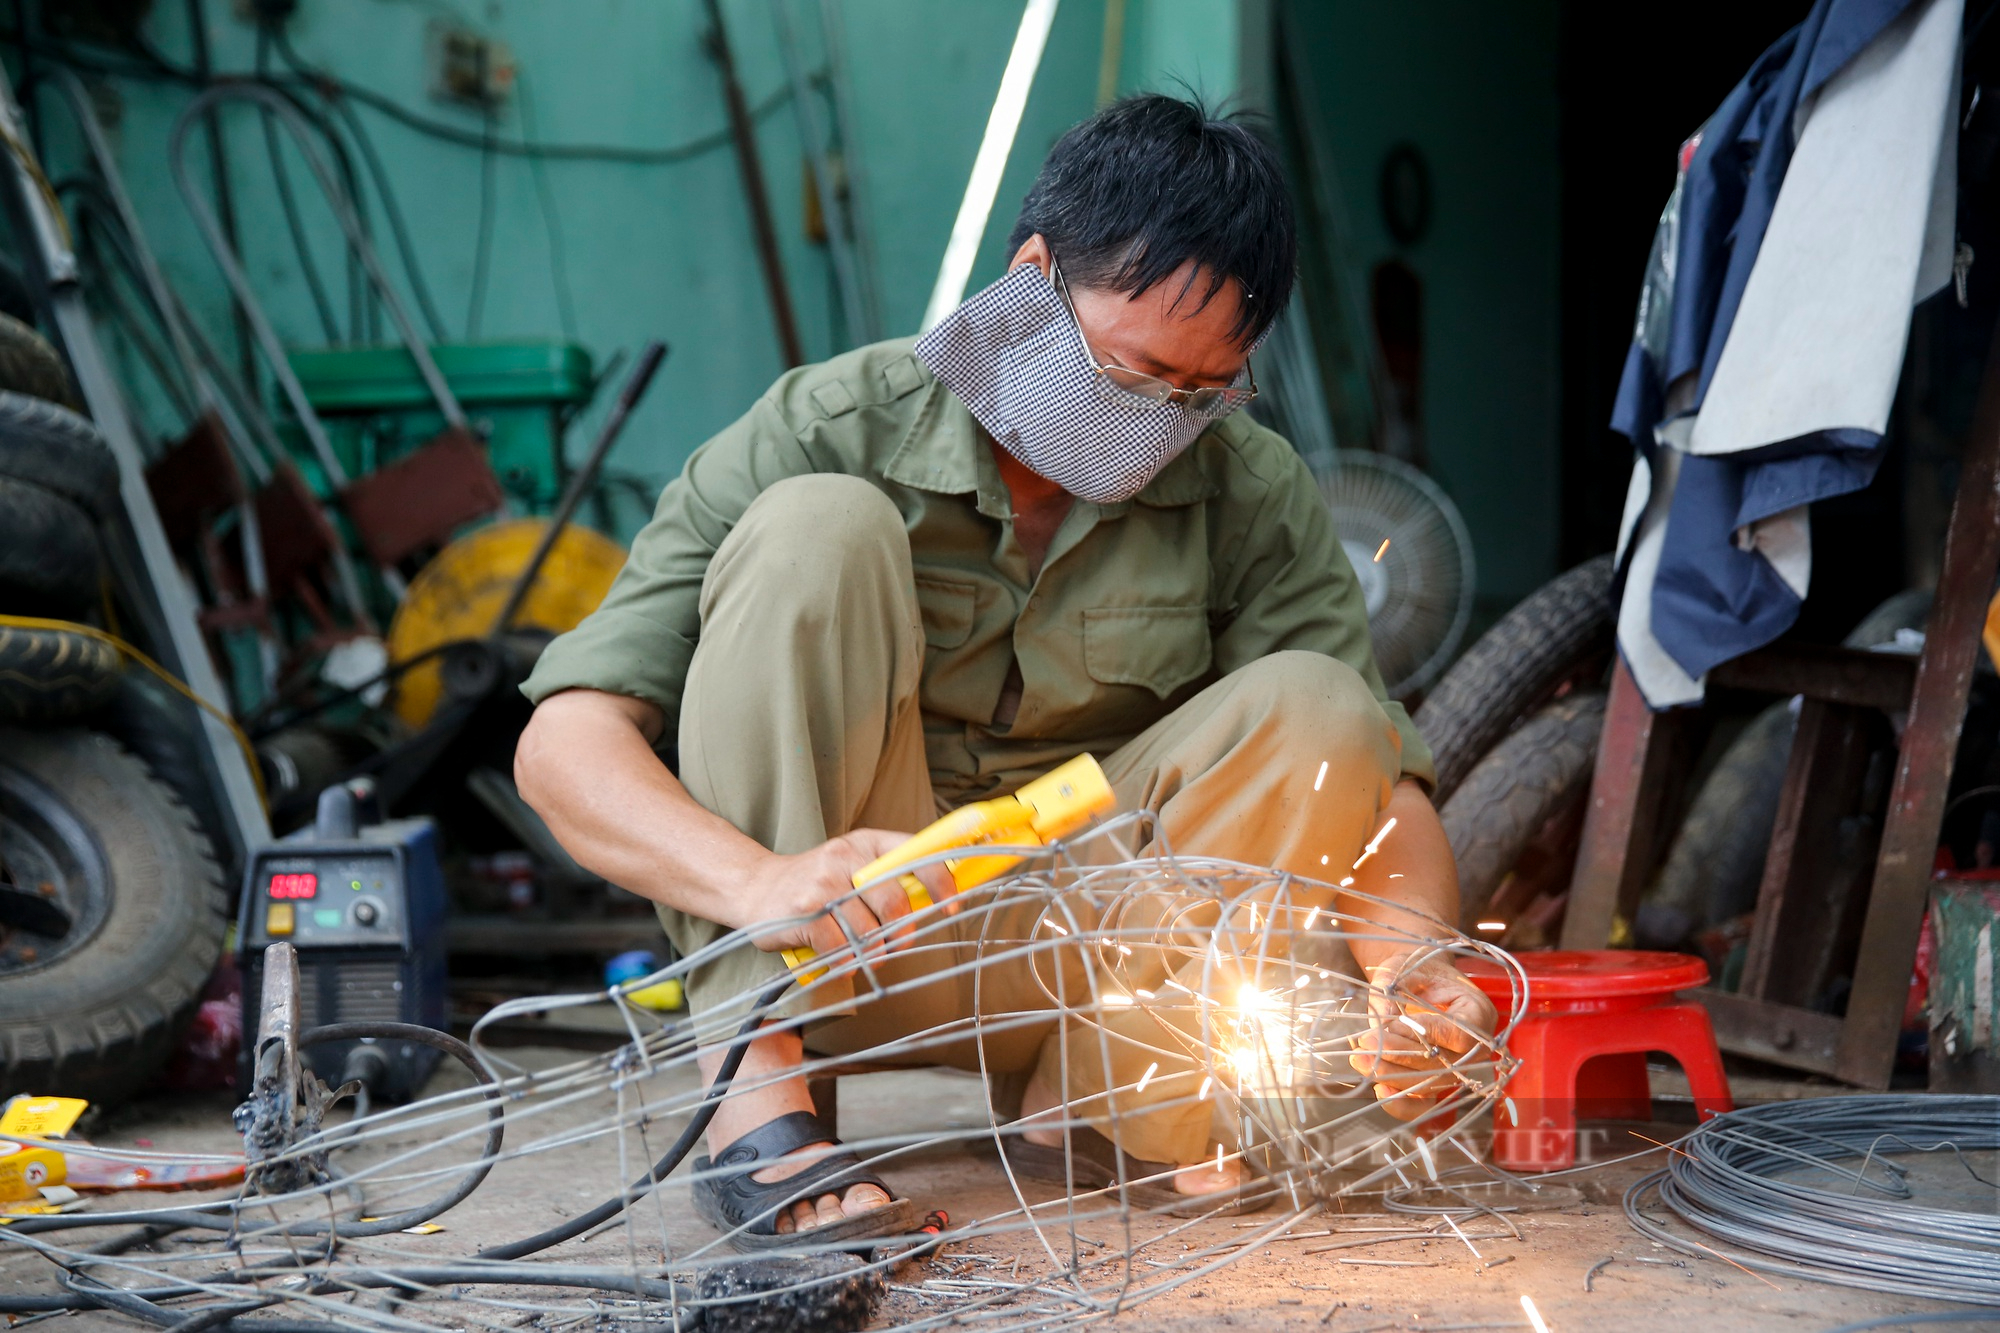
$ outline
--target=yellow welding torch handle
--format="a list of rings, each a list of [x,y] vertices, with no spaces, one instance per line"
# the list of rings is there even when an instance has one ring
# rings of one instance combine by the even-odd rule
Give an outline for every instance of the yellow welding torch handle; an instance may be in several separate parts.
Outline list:
[[[1065,763],[1010,795],[968,805],[950,812],[884,856],[857,871],[852,878],[856,888],[877,881],[912,861],[956,848],[976,846],[1039,846],[1081,830],[1115,808],[1115,797],[1098,763],[1087,753]],[[1020,862],[1018,854],[953,858],[943,862],[961,892],[992,879]],[[825,969],[803,971],[816,955],[810,948],[801,946],[781,951],[786,962],[805,981],[815,980]],[[928,889],[915,874],[904,874],[899,880],[914,911],[934,905]]]

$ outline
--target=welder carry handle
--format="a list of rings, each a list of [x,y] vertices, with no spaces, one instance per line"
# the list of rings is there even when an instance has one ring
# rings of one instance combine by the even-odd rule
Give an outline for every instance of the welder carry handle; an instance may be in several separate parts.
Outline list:
[[[1087,753],[1065,763],[1011,795],[971,804],[949,813],[890,852],[853,874],[856,888],[881,880],[902,865],[958,847],[991,846],[1040,846],[1083,829],[1115,808],[1115,797],[1098,763]],[[1019,864],[1023,858],[1015,853],[951,858],[943,862],[960,892],[986,882]],[[807,969],[816,953],[804,946],[782,950],[783,958],[804,983],[816,980],[826,969]],[[934,905],[928,889],[914,873],[899,878],[914,911]]]

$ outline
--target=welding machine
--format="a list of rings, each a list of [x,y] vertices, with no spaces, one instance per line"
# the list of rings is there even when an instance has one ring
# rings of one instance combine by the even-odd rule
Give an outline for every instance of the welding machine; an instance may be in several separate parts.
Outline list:
[[[273,942],[288,941],[298,951],[301,1028],[360,1022],[400,1022],[447,1030],[446,902],[434,823],[425,817],[364,823],[361,812],[373,801],[372,789],[363,781],[322,791],[314,824],[252,853],[239,912],[240,963],[244,979],[245,1033],[256,1032],[264,950]],[[358,1078],[375,1097],[406,1098],[417,1092],[439,1057],[438,1050],[403,1041],[363,1039],[313,1044],[301,1053],[316,1075],[332,1087]]]

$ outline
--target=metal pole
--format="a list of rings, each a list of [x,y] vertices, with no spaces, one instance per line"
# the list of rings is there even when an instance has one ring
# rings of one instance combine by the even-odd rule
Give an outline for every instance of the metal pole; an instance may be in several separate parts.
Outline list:
[[[794,110],[813,174],[815,192],[826,228],[828,248],[840,296],[848,336],[853,346],[876,340],[865,328],[866,314],[851,242],[848,220],[834,181],[826,135],[800,53],[789,13],[789,0],[769,0],[778,43],[792,89]]]
[[[645,346],[582,465],[572,474],[542,536],[495,621],[489,638],[507,633],[548,556],[568,524],[584,494],[591,488],[610,450],[630,414],[646,392],[668,349],[656,339]]]
[[[820,0],[821,30],[838,143],[844,172],[851,240],[860,292],[864,303],[864,342],[882,339],[884,327],[873,247],[874,235],[858,123],[851,101],[838,0]]]
[[[235,252],[222,235],[214,215],[188,178],[184,153],[186,134],[202,104],[199,98],[175,125],[169,144],[169,164],[188,209],[243,313],[323,472],[329,486],[338,493],[349,481],[320,420],[287,358],[282,344],[255,297],[254,292]],[[336,542],[330,556],[341,599],[358,625],[373,628],[353,563],[345,547]]]
[[[754,237],[783,358],[787,370],[803,364],[805,360],[786,281],[756,141],[754,124],[738,81],[718,0],[705,0],[710,22],[709,48],[720,69],[731,134],[752,223]]]

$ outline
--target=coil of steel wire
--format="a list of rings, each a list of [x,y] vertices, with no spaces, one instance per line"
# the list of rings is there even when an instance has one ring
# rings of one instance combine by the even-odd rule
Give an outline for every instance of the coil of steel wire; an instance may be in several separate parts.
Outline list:
[[[1833,1097],[1756,1106],[1713,1118],[1677,1143],[1666,1167],[1635,1182],[1624,1195],[1626,1217],[1644,1236],[1692,1255],[1717,1254],[1753,1270],[1931,1299],[2000,1306],[2000,1186],[1993,1181],[1993,1158],[1970,1158],[2000,1150],[2000,1096],[1882,1095]],[[1961,1191],[1944,1206],[1945,1185],[1913,1186],[1910,1154],[1950,1154],[1974,1191],[1969,1208]],[[1653,1191],[1678,1219],[1734,1249],[1709,1247],[1669,1228],[1644,1210]]]

